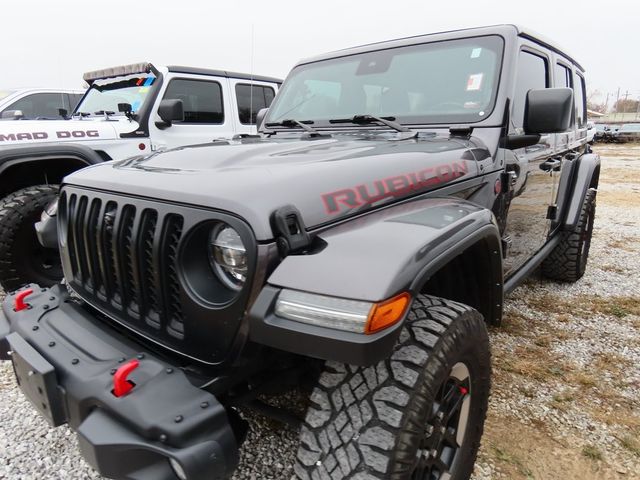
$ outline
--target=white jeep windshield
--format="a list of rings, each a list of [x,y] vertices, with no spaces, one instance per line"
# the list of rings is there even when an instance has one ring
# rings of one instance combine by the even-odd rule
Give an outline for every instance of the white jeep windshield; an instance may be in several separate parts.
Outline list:
[[[127,103],[131,105],[133,113],[139,112],[143,105],[156,79],[153,75],[145,74],[134,74],[125,76],[101,80],[97,80],[93,83],[85,96],[76,108],[75,113],[96,114],[102,114],[106,112],[110,114],[120,114],[118,108],[118,104]]]
[[[380,117],[394,117],[397,122],[408,124],[465,123],[480,121],[491,113],[495,102],[504,42],[500,36],[488,36],[429,43],[369,52],[305,64],[295,68],[287,79],[268,113],[266,123],[277,123],[285,120],[312,121],[317,125],[327,124],[330,119],[348,118],[358,115],[374,115]]]

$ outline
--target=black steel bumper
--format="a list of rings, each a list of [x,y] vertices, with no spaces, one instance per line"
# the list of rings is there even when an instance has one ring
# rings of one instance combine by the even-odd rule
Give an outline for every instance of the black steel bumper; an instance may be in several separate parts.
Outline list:
[[[69,298],[65,288],[42,289],[31,284],[34,293],[25,298],[30,307],[19,311],[14,310],[15,295],[9,295],[4,301],[0,315],[0,357],[12,359],[18,382],[22,390],[42,415],[54,426],[68,423],[78,434],[81,452],[87,461],[103,475],[112,478],[144,480],[179,479],[169,461],[177,463],[189,479],[200,480],[223,479],[231,475],[238,462],[238,448],[226,411],[213,395],[194,386],[180,369],[153,355],[95,318]],[[119,397],[114,396],[114,372],[131,359],[136,359],[140,365],[127,376],[134,386],[130,392]]]

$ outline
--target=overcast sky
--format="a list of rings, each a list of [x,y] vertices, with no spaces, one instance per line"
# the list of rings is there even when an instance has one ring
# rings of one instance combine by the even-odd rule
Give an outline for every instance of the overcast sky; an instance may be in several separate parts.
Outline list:
[[[600,91],[614,96],[618,86],[632,98],[640,97],[640,71],[637,36],[640,2],[636,0],[593,2],[557,0],[520,1],[516,0],[484,1],[463,0],[435,1],[328,0],[312,1],[297,0],[224,2],[208,0],[153,1],[2,0],[0,64],[0,88],[36,86],[76,88],[82,85],[81,74],[89,70],[142,61],[226,69],[284,77],[297,60],[320,53],[371,42],[452,29],[503,23],[518,23],[540,33],[561,45],[587,69],[588,89]]]

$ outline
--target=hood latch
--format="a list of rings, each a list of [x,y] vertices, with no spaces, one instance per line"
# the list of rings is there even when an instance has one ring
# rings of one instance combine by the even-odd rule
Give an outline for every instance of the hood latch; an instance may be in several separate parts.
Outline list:
[[[289,254],[307,249],[311,244],[311,238],[307,231],[300,212],[294,205],[286,205],[275,210],[272,215],[272,227],[281,256],[284,257]]]

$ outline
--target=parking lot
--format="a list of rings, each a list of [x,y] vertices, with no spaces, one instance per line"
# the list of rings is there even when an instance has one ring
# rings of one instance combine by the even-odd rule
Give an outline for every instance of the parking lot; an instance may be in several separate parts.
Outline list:
[[[577,284],[564,285],[532,279],[509,296],[503,326],[491,330],[494,365],[492,398],[474,478],[544,479],[575,478],[583,479],[640,478],[640,401],[636,393],[640,387],[640,244],[640,146],[632,144],[616,145],[596,146],[603,158],[595,228],[589,266],[584,277]],[[75,436],[67,427],[51,429],[18,391],[8,361],[0,366],[0,478],[23,479],[75,479],[100,478],[82,459],[77,450]],[[243,447],[241,464],[234,479],[290,479],[297,442],[297,433],[275,422],[257,417],[252,425],[248,441]],[[301,398],[277,398],[270,401],[290,404],[301,403]]]

